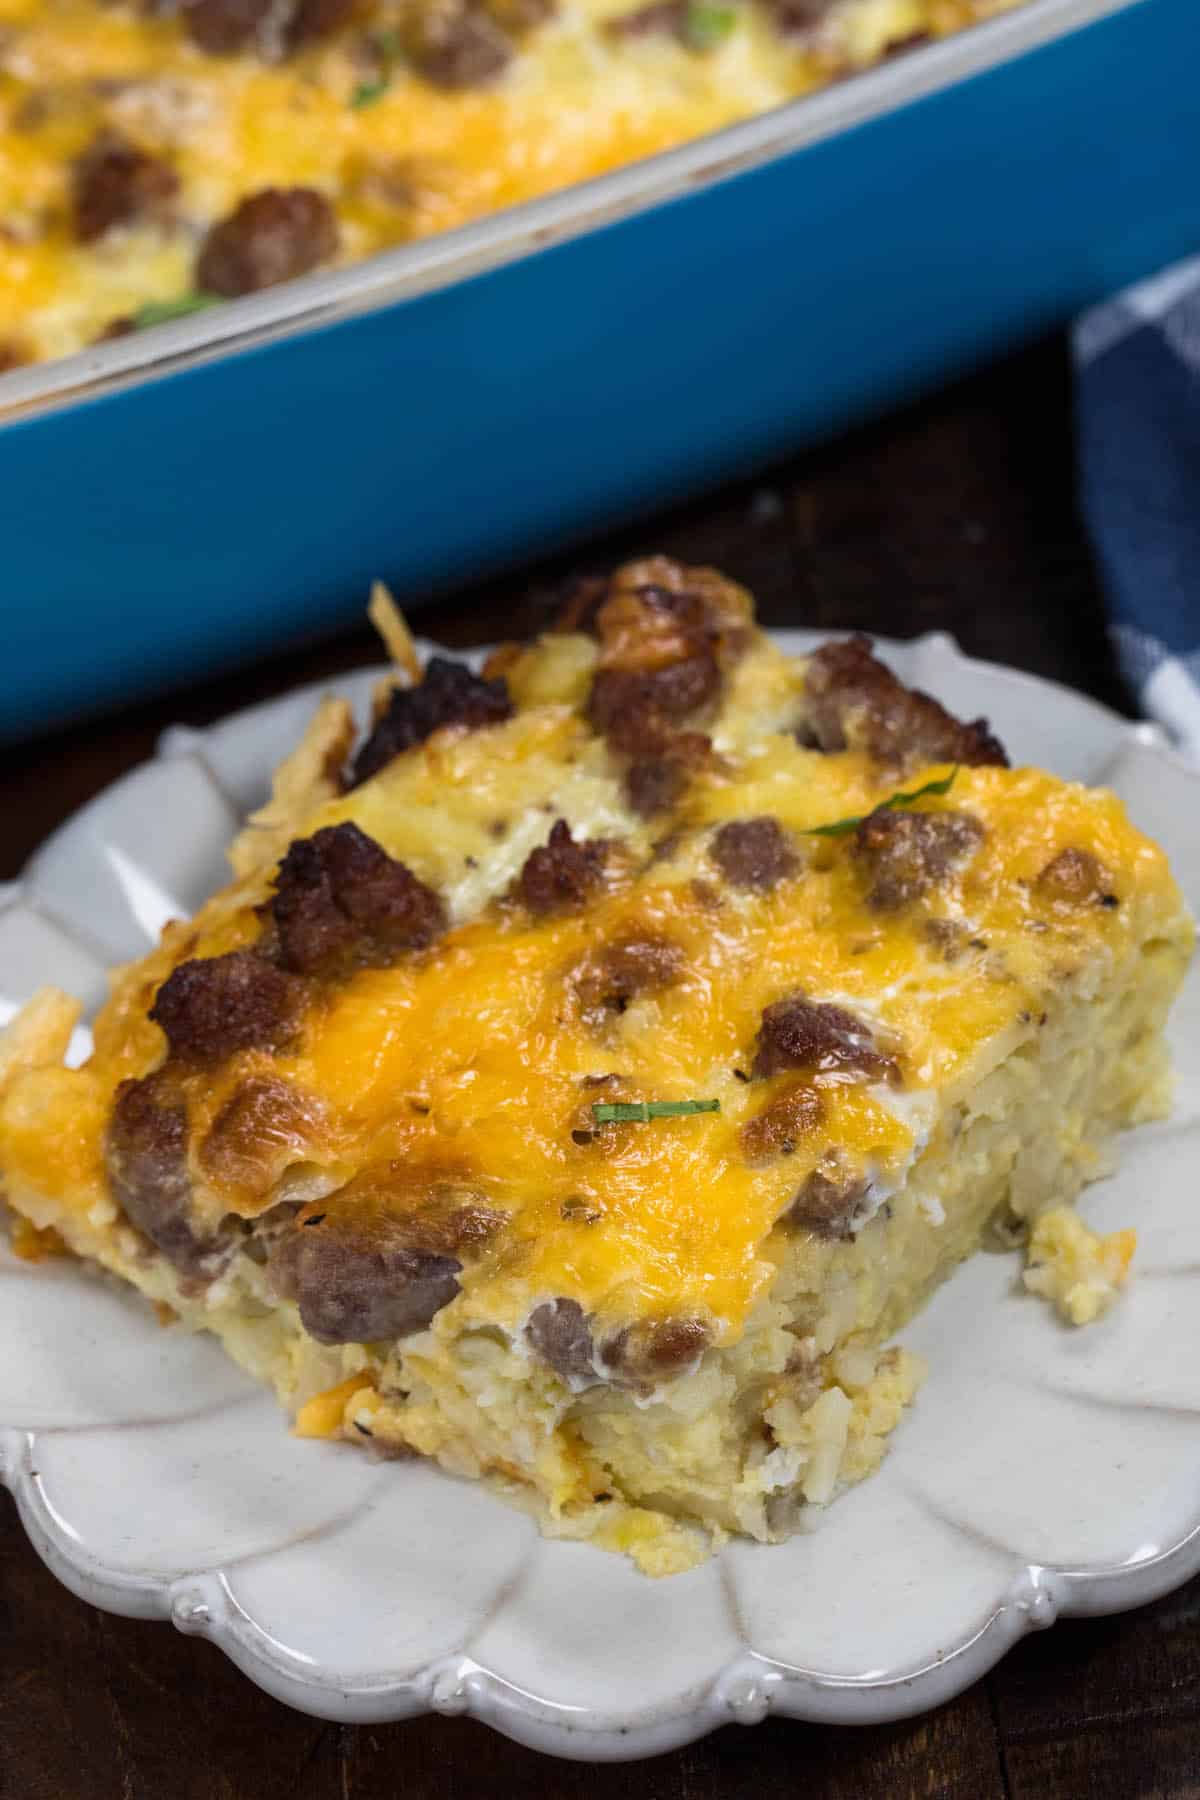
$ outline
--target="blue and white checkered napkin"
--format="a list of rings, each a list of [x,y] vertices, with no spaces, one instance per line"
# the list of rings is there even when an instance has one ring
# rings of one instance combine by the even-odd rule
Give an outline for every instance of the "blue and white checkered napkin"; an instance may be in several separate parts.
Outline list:
[[[1084,511],[1110,600],[1113,636],[1120,662],[1147,716],[1160,722],[1180,749],[1200,761],[1200,256],[1173,267],[1081,316],[1074,330],[1081,493]]]

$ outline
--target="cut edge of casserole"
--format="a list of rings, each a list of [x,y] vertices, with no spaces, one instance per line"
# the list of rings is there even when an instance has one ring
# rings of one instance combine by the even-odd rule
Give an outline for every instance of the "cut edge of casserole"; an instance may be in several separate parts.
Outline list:
[[[561,629],[494,654],[482,678],[440,658],[416,682],[402,625],[391,634],[406,667],[378,697],[374,729],[354,756],[348,709],[329,699],[231,850],[235,882],[115,979],[83,1068],[62,1066],[79,1008],[54,990],[35,997],[0,1039],[0,1182],[29,1253],[48,1231],[191,1327],[214,1331],[237,1362],[273,1387],[303,1435],[345,1438],[378,1455],[424,1455],[529,1507],[545,1532],[627,1552],[651,1575],[686,1569],[729,1533],[774,1541],[875,1466],[923,1374],[919,1359],[889,1340],[984,1237],[1029,1246],[1025,1285],[1079,1324],[1103,1311],[1127,1276],[1134,1234],[1097,1239],[1070,1208],[1082,1185],[1105,1169],[1115,1131],[1167,1111],[1171,1082],[1161,1029],[1191,953],[1192,925],[1160,851],[1131,826],[1113,795],[1008,765],[985,721],[964,724],[894,680],[858,638],[791,662],[755,629],[748,595],[716,574],[652,558],[579,590]]]

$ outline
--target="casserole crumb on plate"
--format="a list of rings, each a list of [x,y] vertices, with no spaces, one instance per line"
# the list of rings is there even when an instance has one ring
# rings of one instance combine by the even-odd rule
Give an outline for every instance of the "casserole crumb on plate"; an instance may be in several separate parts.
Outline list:
[[[775,1540],[875,1466],[921,1379],[919,1360],[887,1342],[986,1232],[1030,1240],[1029,1284],[1080,1322],[1099,1313],[1126,1275],[1131,1237],[1094,1239],[1069,1208],[1120,1127],[1164,1112],[1170,1088],[1161,1027],[1190,955],[1193,928],[1161,852],[1131,826],[1115,796],[1009,764],[985,720],[963,722],[894,679],[859,637],[791,661],[755,629],[749,595],[714,572],[652,558],[580,587],[559,630],[495,653],[481,675],[441,657],[381,690],[371,731],[356,747],[348,709],[329,699],[231,850],[236,879],[142,961],[118,972],[83,1068],[61,1066],[77,1008],[53,991],[32,1000],[0,1044],[0,1179],[16,1215],[129,1281],[273,1386],[305,1435],[341,1437],[379,1455],[424,1455],[531,1508],[545,1531],[628,1552],[652,1575],[687,1568],[728,1532]]]
[[[883,58],[1006,9],[1017,0],[618,0],[184,0],[162,5],[86,0],[0,0],[0,370],[63,354],[277,282],[440,232],[756,115]]]

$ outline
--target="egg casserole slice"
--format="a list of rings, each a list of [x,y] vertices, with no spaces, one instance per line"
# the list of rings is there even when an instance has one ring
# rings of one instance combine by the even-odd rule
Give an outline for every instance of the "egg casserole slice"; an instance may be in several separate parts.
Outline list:
[[[658,558],[579,586],[559,630],[495,653],[482,674],[440,657],[421,670],[399,616],[380,610],[398,661],[361,746],[342,702],[328,699],[231,850],[235,880],[114,980],[84,1067],[62,1066],[78,1007],[55,991],[34,998],[0,1043],[0,1180],[31,1254],[50,1232],[192,1326],[216,1332],[236,1361],[272,1385],[302,1433],[433,1458],[457,1475],[486,1479],[533,1510],[545,1531],[629,1552],[653,1575],[688,1567],[726,1532],[773,1540],[876,1465],[921,1376],[916,1358],[885,1343],[992,1227],[1009,1242],[1033,1233],[1034,1286],[1080,1321],[1096,1315],[1125,1277],[1133,1242],[1073,1233],[1070,1205],[1119,1128],[1163,1113],[1170,1088],[1161,1028],[1192,951],[1192,925],[1161,851],[1132,827],[1113,794],[1013,767],[984,720],[964,723],[895,679],[859,637],[789,660],[756,629],[748,594],[714,572]]]
[[[0,0],[0,370],[58,355],[326,266],[349,263],[547,193],[765,111],[903,49],[1007,9],[1014,0],[459,0]]]

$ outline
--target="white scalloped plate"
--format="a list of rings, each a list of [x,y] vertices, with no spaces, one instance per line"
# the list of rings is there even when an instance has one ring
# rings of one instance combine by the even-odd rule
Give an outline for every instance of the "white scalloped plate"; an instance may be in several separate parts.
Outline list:
[[[161,1330],[142,1303],[66,1265],[0,1262],[0,1463],[33,1543],[61,1580],[90,1603],[208,1635],[261,1687],[309,1713],[356,1722],[465,1711],[546,1752],[595,1760],[659,1753],[731,1720],[757,1722],[770,1711],[810,1719],[869,1723],[918,1712],[948,1699],[984,1673],[1021,1633],[1066,1613],[1112,1613],[1155,1598],[1200,1570],[1200,1368],[1195,1321],[1200,1244],[1193,1157],[1200,1140],[1200,981],[1193,977],[1173,1020],[1179,1098],[1171,1122],[1127,1137],[1118,1175],[1088,1191],[1084,1211],[1102,1228],[1138,1224],[1137,1280],[1108,1320],[1075,1334],[1016,1288],[1010,1258],[978,1256],[959,1272],[903,1337],[931,1359],[932,1373],[877,1476],[832,1506],[815,1532],[769,1549],[738,1542],[692,1573],[656,1584],[590,1546],[541,1541],[530,1521],[485,1492],[421,1464],[374,1464],[339,1447],[292,1440],[272,1400],[233,1369],[211,1342]],[[0,1013],[52,980],[96,1002],[104,992],[103,963],[142,954],[166,917],[193,909],[224,877],[222,854],[238,815],[264,797],[269,769],[295,740],[317,692],[311,688],[202,731],[169,731],[156,758],[102,795],[47,842],[20,884],[0,892]],[[898,671],[966,715],[985,712],[1020,758],[1121,792],[1137,822],[1165,843],[1193,904],[1200,898],[1200,779],[1157,736],[1060,687],[964,657],[938,634],[887,650]],[[361,705],[373,679],[370,671],[343,684]],[[799,652],[815,639],[795,632],[780,639]]]

